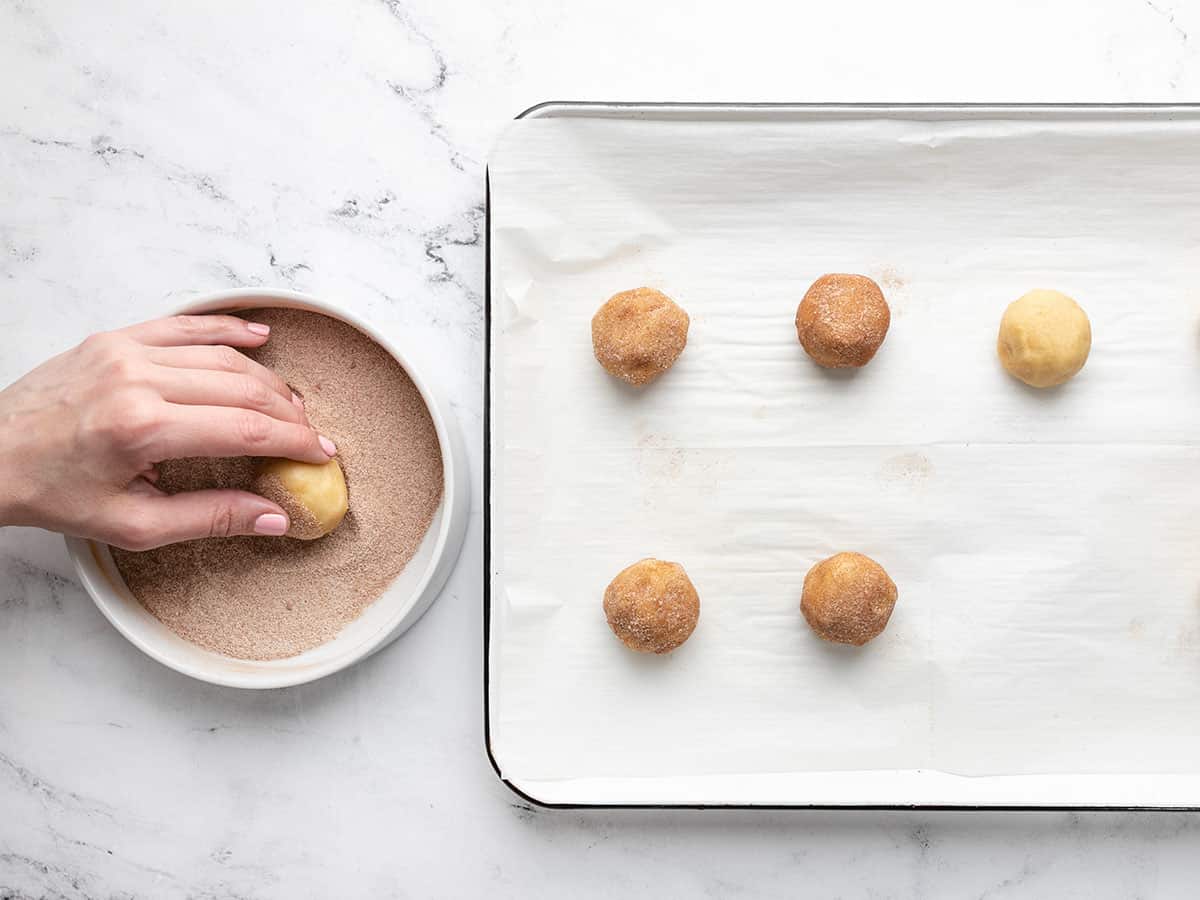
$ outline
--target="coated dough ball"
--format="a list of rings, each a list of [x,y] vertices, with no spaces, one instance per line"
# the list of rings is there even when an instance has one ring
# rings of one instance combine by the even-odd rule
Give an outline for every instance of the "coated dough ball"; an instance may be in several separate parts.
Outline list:
[[[608,623],[615,634],[628,647],[638,652],[668,653],[683,644],[695,629],[699,615],[699,597],[683,567],[677,563],[646,558],[619,572],[605,591],[603,604]]]
[[[633,385],[644,385],[657,378],[672,366],[685,347],[690,319],[688,314],[665,294],[650,288],[640,287],[616,294],[603,304],[592,319],[592,339],[595,357],[609,373]]]
[[[348,510],[348,493],[342,469],[335,458],[320,465],[285,459],[270,459],[262,465],[254,483],[254,491],[280,505],[289,516],[290,523],[287,536],[303,540],[311,540],[322,537],[337,528]]]
[[[1062,384],[1078,373],[1088,359],[1091,343],[1091,328],[1087,315],[1072,298],[1054,290],[1032,290],[1009,305],[1001,320],[997,348],[1002,365],[1012,375],[1033,387],[1044,388]]]
[[[827,641],[861,646],[879,635],[887,625],[898,596],[897,587],[881,566],[870,558],[856,552],[841,552],[812,566],[804,581],[801,608],[806,620],[816,634]]]
[[[808,290],[798,306],[795,322],[799,341],[810,357],[821,366],[831,368],[862,367],[871,360],[885,339],[890,323],[890,309],[878,285],[870,278],[853,274],[826,274],[817,279]]]

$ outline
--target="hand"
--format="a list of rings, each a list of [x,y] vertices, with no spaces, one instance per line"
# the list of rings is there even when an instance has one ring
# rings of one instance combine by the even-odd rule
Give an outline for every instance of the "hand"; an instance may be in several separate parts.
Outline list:
[[[187,457],[269,456],[319,463],[331,457],[337,448],[309,425],[301,403],[280,377],[232,348],[255,348],[268,341],[269,327],[230,315],[168,317],[87,338],[81,345],[52,359],[0,392],[0,523],[41,527],[137,550],[195,538],[244,534],[282,535],[288,527],[287,515],[275,504],[248,491],[208,490],[167,495],[154,486],[158,461]]]

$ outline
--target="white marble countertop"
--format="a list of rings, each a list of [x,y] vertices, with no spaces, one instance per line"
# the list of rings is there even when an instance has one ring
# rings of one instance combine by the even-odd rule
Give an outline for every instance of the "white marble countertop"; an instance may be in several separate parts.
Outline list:
[[[512,116],[542,99],[669,100],[1200,100],[1200,5],[1188,0],[1100,0],[822,4],[647,2],[339,0],[133,4],[5,0],[0,14],[0,384],[93,331],[156,315],[200,291],[243,285],[278,285],[333,296],[412,341],[452,399],[468,441],[477,497],[480,481],[484,167],[491,142]],[[389,649],[346,673],[300,689],[246,694],[195,683],[143,657],[103,620],[74,579],[60,538],[33,530],[0,530],[0,898],[272,898],[378,896],[768,896],[812,891],[823,896],[1184,896],[1192,893],[1200,816],[1176,814],[758,813],[551,813],[530,810],[496,780],[482,748],[481,519],[476,505],[465,551],[442,597],[419,625]]]

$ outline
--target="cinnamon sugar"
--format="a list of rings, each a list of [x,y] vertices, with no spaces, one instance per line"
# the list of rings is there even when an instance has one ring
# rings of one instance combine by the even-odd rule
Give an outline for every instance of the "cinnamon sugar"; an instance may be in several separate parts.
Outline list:
[[[884,340],[890,325],[890,309],[878,285],[866,276],[850,274],[826,274],[817,279],[807,291],[798,307],[795,322],[799,341],[809,355],[821,366],[833,368],[862,367],[871,360]]]
[[[680,563],[646,558],[622,570],[607,587],[603,599],[603,608],[610,627],[626,646],[638,652],[669,653],[684,643],[696,627],[700,611],[700,600],[697,592]]]
[[[652,288],[641,287],[616,294],[603,304],[594,316],[591,325],[594,354],[603,367],[612,375],[636,386],[644,385],[656,379],[674,364],[686,345],[690,320],[688,314],[665,294]]]
[[[413,557],[431,523],[442,494],[442,458],[434,424],[418,390],[401,367],[385,350],[353,327],[323,315],[296,310],[264,309],[242,314],[271,326],[271,340],[248,355],[280,374],[302,398],[312,425],[336,442],[349,493],[349,512],[335,532],[315,541],[256,536],[196,540],[139,553],[112,549],[114,561],[133,594],[153,615],[186,640],[233,657],[262,660],[290,657],[331,639],[378,597]],[[258,459],[180,459],[161,464],[158,486],[169,492],[215,487],[250,488]]]

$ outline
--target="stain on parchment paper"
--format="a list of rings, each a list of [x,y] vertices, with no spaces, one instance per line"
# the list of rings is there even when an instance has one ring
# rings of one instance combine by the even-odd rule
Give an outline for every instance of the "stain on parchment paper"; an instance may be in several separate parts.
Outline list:
[[[907,280],[898,270],[891,266],[884,266],[876,270],[876,280],[884,291],[898,291],[904,288],[907,284]]]
[[[727,475],[733,455],[726,451],[707,449],[689,449],[677,446],[663,436],[651,433],[640,438],[637,443],[636,466],[640,478],[652,487],[656,485],[665,488],[676,486],[688,491],[712,489],[721,483]],[[646,496],[645,505],[655,507],[657,495],[652,491]]]
[[[923,298],[909,291],[909,278],[892,265],[884,265],[871,270],[870,275],[880,286],[894,318],[903,317],[907,311],[923,308],[928,304]]]
[[[681,476],[687,459],[687,452],[682,448],[673,446],[663,437],[649,432],[638,439],[638,471],[646,478],[677,480]]]
[[[897,483],[920,484],[928,480],[934,474],[934,468],[930,460],[924,454],[917,452],[911,452],[893,456],[884,461],[880,469],[879,474],[882,480],[888,483]]]

